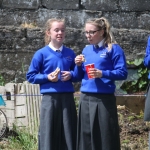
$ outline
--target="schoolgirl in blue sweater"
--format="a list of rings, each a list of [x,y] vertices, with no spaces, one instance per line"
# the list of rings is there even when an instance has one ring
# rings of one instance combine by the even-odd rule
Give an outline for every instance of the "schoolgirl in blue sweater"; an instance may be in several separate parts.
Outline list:
[[[144,58],[144,62],[145,68],[146,66],[149,70],[150,68],[150,37],[149,35],[147,42],[147,44],[145,52],[146,52]],[[150,74],[149,72],[148,79],[150,79]]]
[[[79,54],[75,59],[76,66],[75,73],[82,81],[80,90],[81,92],[79,107],[79,112],[77,138],[77,150],[120,150],[120,142],[118,120],[116,102],[116,98],[114,94],[116,86],[115,85],[115,80],[125,80],[127,77],[127,72],[126,61],[124,53],[121,47],[117,44],[112,41],[112,37],[110,33],[110,26],[108,20],[105,17],[88,20],[85,24],[85,35],[87,39],[90,44],[83,49],[82,54],[86,60],[82,63],[82,56]],[[89,80],[85,65],[94,64],[94,68],[89,69],[88,72],[91,77]]]
[[[43,95],[40,112],[40,122],[39,139],[38,150],[76,150],[76,125],[77,117],[73,94],[74,90],[72,82],[76,80],[71,76],[75,66],[74,57],[75,59],[75,53],[70,49],[64,46],[63,43],[65,36],[65,29],[66,31],[65,22],[63,19],[57,19],[53,18],[48,20],[45,26],[45,40],[46,46],[37,51],[34,55],[31,62],[29,69],[27,73],[27,80],[31,83],[36,84],[40,84],[40,90]]]
[[[145,102],[144,117],[144,121],[150,121],[150,82],[147,88],[146,97]],[[146,68],[150,69],[150,37],[149,35],[147,42],[147,44],[145,52],[146,52],[144,58],[144,64]],[[148,75],[148,79],[150,80],[150,72]]]

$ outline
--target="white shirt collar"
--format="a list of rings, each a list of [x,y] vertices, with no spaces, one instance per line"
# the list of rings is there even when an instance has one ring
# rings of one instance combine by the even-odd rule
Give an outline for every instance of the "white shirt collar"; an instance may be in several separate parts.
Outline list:
[[[52,46],[51,41],[48,46],[53,50],[55,51],[58,50],[62,51],[63,47],[63,45],[58,49],[56,49],[56,48]]]
[[[97,46],[102,47],[104,43],[104,39],[97,44],[99,45]]]

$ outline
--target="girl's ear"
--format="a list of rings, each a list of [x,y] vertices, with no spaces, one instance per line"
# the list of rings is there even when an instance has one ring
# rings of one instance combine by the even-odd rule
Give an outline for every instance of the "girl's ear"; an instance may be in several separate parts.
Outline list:
[[[50,31],[48,31],[50,30],[46,31],[46,35],[49,36],[50,36]]]
[[[101,36],[105,35],[104,34],[104,30],[101,30]]]

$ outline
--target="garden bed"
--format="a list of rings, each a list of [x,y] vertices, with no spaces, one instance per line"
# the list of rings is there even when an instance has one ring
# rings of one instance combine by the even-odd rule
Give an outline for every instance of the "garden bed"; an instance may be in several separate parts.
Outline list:
[[[120,129],[120,136],[121,146],[121,150],[148,150],[148,141],[149,137],[150,123],[143,120],[144,114],[145,96],[145,94],[137,94],[129,95],[125,94],[123,95],[116,95],[116,100],[118,112],[119,125]],[[76,100],[78,104],[78,101],[80,96],[80,92],[76,92],[78,93],[75,93]]]

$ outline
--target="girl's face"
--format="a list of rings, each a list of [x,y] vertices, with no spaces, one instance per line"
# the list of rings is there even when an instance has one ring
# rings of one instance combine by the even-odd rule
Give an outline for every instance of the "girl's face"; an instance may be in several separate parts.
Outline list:
[[[97,44],[102,40],[103,40],[103,38],[104,30],[99,30],[98,27],[95,26],[95,25],[88,23],[85,25],[85,35],[89,43],[92,44],[96,45]]]
[[[51,28],[49,32],[48,31],[48,35],[49,35],[51,39],[51,43],[55,45],[62,45],[63,41],[65,37],[65,26],[63,22],[59,22],[55,21],[51,24]]]

